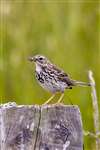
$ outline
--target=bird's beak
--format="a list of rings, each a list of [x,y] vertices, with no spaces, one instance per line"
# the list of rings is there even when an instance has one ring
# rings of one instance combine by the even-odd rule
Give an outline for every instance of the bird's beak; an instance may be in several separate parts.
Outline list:
[[[36,59],[36,58],[31,56],[27,59],[32,62],[33,60],[35,63]]]

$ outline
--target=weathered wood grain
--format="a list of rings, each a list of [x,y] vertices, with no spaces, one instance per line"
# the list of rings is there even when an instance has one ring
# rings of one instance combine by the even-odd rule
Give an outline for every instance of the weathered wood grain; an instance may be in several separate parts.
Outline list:
[[[17,105],[14,103],[7,103],[9,104],[0,105],[0,150],[82,150],[83,148],[83,141],[82,124],[80,112],[78,107],[77,106],[55,105],[50,105],[40,106],[36,105],[32,106],[22,105]]]

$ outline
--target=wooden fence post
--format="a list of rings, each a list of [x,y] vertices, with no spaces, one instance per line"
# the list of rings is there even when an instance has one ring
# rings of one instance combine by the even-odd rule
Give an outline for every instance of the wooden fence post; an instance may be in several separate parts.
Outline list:
[[[82,126],[82,122],[80,112],[78,106],[72,106],[60,104],[61,105],[47,105],[43,106],[35,105],[18,105],[15,103],[8,103],[6,104],[0,105],[0,150],[83,150],[83,139]]]

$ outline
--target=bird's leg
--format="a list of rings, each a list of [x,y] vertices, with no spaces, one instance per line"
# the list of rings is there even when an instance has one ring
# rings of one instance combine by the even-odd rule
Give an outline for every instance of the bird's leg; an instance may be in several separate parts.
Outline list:
[[[61,98],[59,98],[57,103],[60,103],[62,100],[64,96],[64,93],[62,93],[60,97]]]
[[[55,96],[55,94],[54,94],[42,105],[45,105],[49,103]]]

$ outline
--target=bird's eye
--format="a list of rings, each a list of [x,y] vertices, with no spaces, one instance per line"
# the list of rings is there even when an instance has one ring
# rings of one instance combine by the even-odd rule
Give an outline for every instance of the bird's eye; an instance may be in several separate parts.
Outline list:
[[[39,60],[43,60],[42,56],[41,58],[40,56]]]

